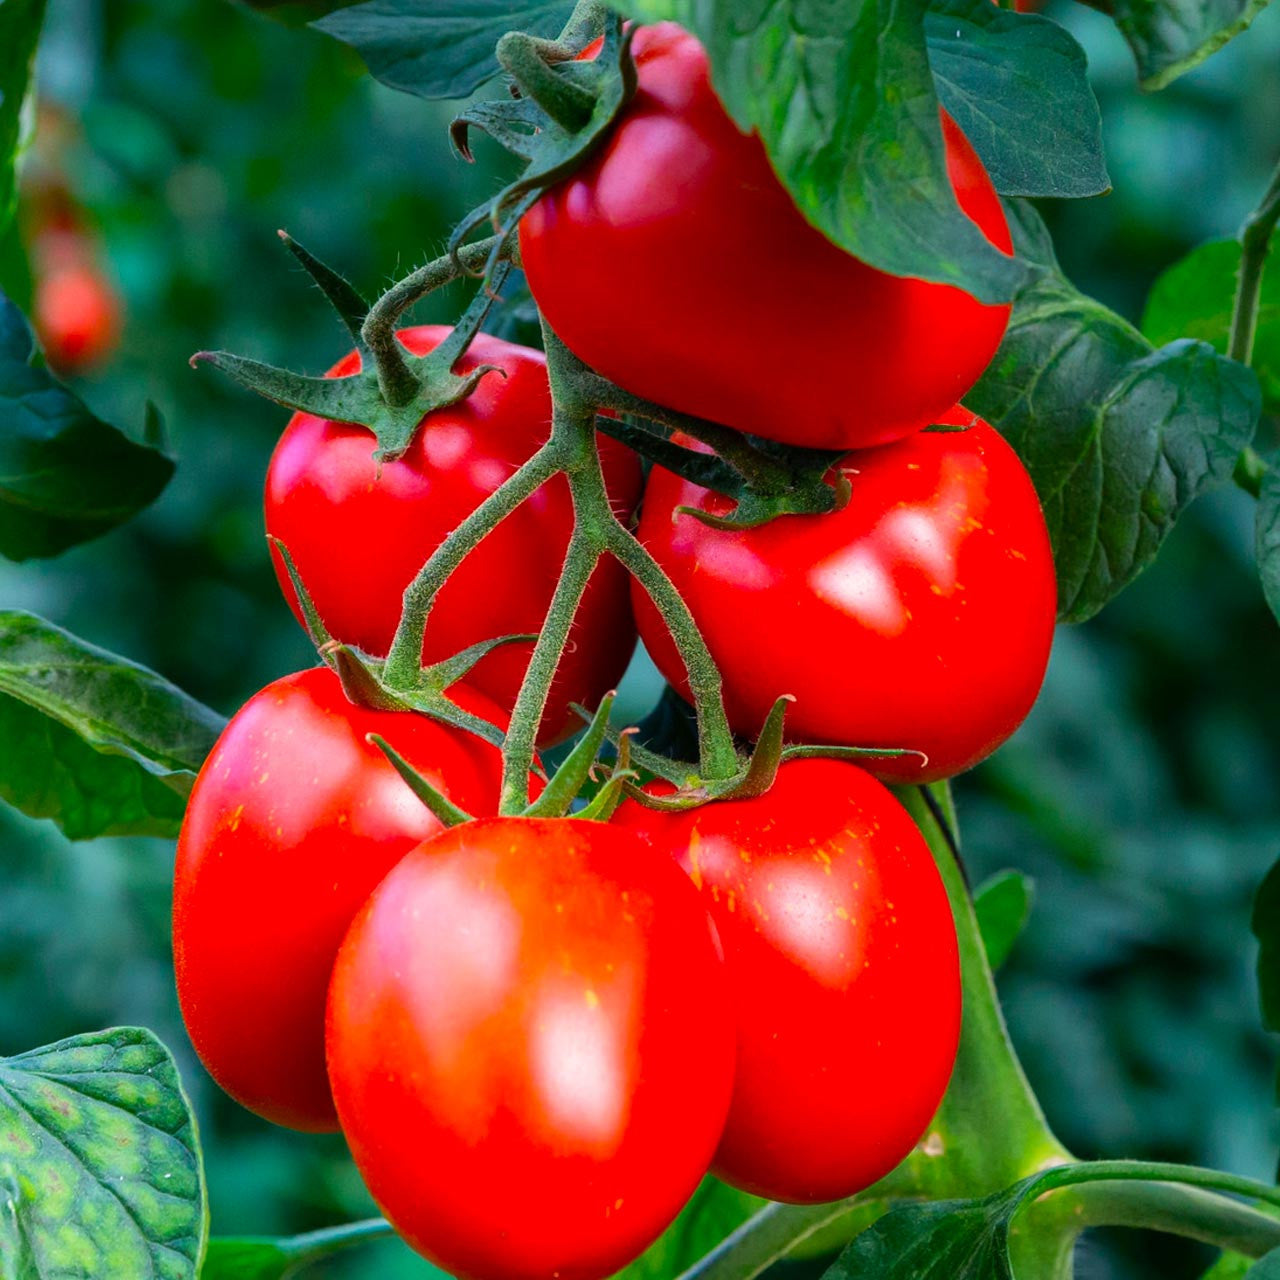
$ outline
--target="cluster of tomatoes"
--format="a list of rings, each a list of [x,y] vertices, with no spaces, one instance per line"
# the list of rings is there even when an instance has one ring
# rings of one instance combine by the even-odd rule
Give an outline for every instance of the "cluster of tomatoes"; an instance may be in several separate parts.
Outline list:
[[[525,216],[519,242],[531,289],[550,326],[579,357],[634,394],[768,438],[849,451],[838,464],[852,491],[843,510],[738,530],[705,523],[726,500],[656,467],[647,478],[623,446],[600,441],[609,494],[620,516],[640,507],[637,535],[678,587],[722,673],[731,724],[749,738],[779,695],[793,695],[788,734],[805,743],[910,749],[860,767],[841,759],[791,758],[765,793],[668,812],[627,798],[609,821],[497,816],[502,756],[490,742],[417,714],[356,706],[328,667],[288,676],[260,691],[232,720],[196,782],[178,850],[174,924],[178,991],[194,1045],[216,1079],[246,1106],[286,1126],[343,1130],[371,1193],[405,1239],[452,1273],[468,1277],[602,1277],[627,1264],[667,1225],[707,1171],[766,1197],[807,1203],[851,1195],[887,1173],[922,1138],[945,1090],[958,1044],[961,999],[955,930],[942,881],[925,840],[880,778],[912,783],[950,775],[982,759],[1018,726],[1039,691],[1054,622],[1055,588],[1046,528],[1026,471],[997,433],[955,406],[993,354],[1008,315],[949,287],[884,276],[838,250],[801,219],[754,138],[739,135],[712,92],[701,46],[665,23],[635,35],[639,90],[601,152]],[[542,355],[481,335],[457,368],[498,365],[465,401],[427,416],[404,456],[377,464],[368,430],[297,414],[283,434],[267,476],[266,527],[286,545],[329,633],[374,655],[387,652],[408,584],[436,545],[546,439],[551,405]],[[446,584],[430,617],[424,659],[442,658],[494,635],[536,632],[548,606],[574,519],[566,480],[558,475],[490,534]],[[614,561],[597,567],[552,688],[539,739],[553,744],[617,681],[638,635],[678,690],[686,676],[659,615]],[[513,644],[488,654],[449,696],[493,724],[506,723],[530,650]],[[999,203],[967,141],[944,119],[949,171],[961,206],[1001,249],[1010,247]],[[474,820],[443,830],[370,739],[375,734]],[[431,350],[448,331],[421,327],[400,335],[409,351]]]

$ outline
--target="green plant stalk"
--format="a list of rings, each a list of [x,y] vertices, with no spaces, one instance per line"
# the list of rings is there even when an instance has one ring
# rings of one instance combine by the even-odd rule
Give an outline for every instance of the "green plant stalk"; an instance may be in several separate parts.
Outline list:
[[[362,325],[362,336],[375,361],[380,389],[388,405],[399,407],[409,404],[419,392],[419,381],[410,368],[395,334],[397,322],[406,310],[424,296],[467,273],[483,269],[490,256],[498,246],[501,238],[495,235],[461,248],[455,257],[447,254],[425,265],[395,284],[374,303]],[[503,251],[509,260],[514,260],[515,251],[514,242]]]
[[[1228,341],[1227,356],[1246,365],[1251,363],[1256,335],[1258,312],[1263,274],[1273,234],[1280,219],[1280,167],[1276,168],[1269,186],[1261,201],[1245,222],[1239,237],[1242,253]],[[1252,446],[1246,446],[1238,459],[1233,476],[1237,485],[1256,498],[1260,493],[1262,476],[1268,468],[1266,463]]]

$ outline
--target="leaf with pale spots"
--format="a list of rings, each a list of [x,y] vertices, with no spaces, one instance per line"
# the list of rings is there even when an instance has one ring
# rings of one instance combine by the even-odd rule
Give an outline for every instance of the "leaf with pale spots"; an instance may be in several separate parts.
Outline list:
[[[84,1276],[108,1280],[188,1280],[198,1274],[206,1234],[206,1193],[194,1119],[170,1054],[151,1032],[137,1028],[120,1028],[75,1037],[0,1061],[0,1275],[7,1280],[50,1280]]]

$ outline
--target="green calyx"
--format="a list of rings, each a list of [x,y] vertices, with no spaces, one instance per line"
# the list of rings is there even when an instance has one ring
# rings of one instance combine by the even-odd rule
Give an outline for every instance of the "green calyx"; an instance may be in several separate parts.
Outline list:
[[[527,162],[523,173],[494,197],[465,217],[451,236],[449,252],[460,254],[464,238],[486,218],[503,237],[511,235],[521,218],[546,190],[576,170],[603,142],[637,87],[636,69],[630,53],[631,30],[624,31],[619,17],[601,10],[586,21],[573,22],[558,42],[550,42],[519,32],[508,33],[498,44],[497,57],[508,77],[511,97],[479,102],[455,118],[450,135],[460,155],[471,161],[470,130],[475,127]],[[598,57],[581,61],[576,55],[601,33],[605,37]]]
[[[494,365],[481,365],[461,375],[453,368],[475,338],[510,269],[508,261],[496,262],[489,285],[478,293],[445,341],[423,357],[409,353],[395,336],[395,325],[404,311],[427,293],[490,258],[504,247],[490,240],[469,247],[457,258],[446,256],[411,274],[370,307],[352,285],[283,232],[281,238],[319,287],[354,340],[362,365],[360,372],[339,378],[305,376],[227,352],[200,352],[191,357],[191,365],[210,364],[256,393],[293,410],[368,428],[376,438],[378,461],[398,459],[408,448],[425,416],[466,399],[485,375],[503,372]]]

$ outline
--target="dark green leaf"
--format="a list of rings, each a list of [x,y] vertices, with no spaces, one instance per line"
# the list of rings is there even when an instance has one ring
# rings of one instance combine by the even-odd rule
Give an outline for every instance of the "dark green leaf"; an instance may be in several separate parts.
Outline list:
[[[1158,90],[1200,63],[1248,26],[1270,0],[1088,0],[1093,6],[1112,16],[1134,53],[1141,85],[1148,90]]]
[[[855,1239],[826,1273],[823,1280],[1013,1280],[1008,1251],[1008,1228],[1023,1199],[1026,1183],[1020,1183],[1009,1190],[981,1200],[905,1204],[892,1208]]]
[[[1158,277],[1149,294],[1141,325],[1144,336],[1157,345],[1182,337],[1201,339],[1225,354],[1227,349],[1238,273],[1241,260],[1241,245],[1234,239],[1203,244]],[[1266,405],[1280,413],[1280,236],[1273,241],[1262,280],[1255,341],[1251,362],[1261,384]]]
[[[176,835],[193,777],[222,727],[221,718],[152,671],[90,645],[35,615],[16,611],[0,614],[0,796],[31,816],[52,818],[71,839],[109,834]]]
[[[1029,203],[1009,202],[1016,245],[1034,271],[1016,299],[1009,330],[994,360],[964,403],[998,427],[1019,452],[1038,489],[1053,542],[1059,589],[1059,614],[1066,621],[1090,618],[1153,559],[1162,541],[1188,503],[1203,490],[1230,477],[1238,453],[1253,435],[1260,411],[1260,392],[1253,371],[1218,355],[1205,342],[1181,341],[1156,349],[1123,319],[1075,289],[1060,272],[1044,225]]]
[[[199,1280],[285,1280],[311,1264],[344,1250],[391,1234],[391,1227],[381,1218],[279,1239],[260,1238],[212,1239],[210,1243]]]
[[[1111,187],[1103,157],[1100,110],[1088,81],[1086,55],[1075,39],[1056,22],[999,8],[986,0],[931,0],[925,24],[930,64],[940,99],[979,154],[998,191],[1003,195],[1082,197],[1104,192]]]
[[[1280,1249],[1272,1251],[1258,1261],[1245,1272],[1245,1280],[1280,1280]]]
[[[995,874],[978,887],[974,894],[974,908],[983,942],[991,969],[996,970],[1005,962],[1027,921],[1033,904],[1033,884],[1029,878],[1018,871],[1009,870]]]
[[[947,177],[938,108],[925,45],[925,0],[858,0],[838,5],[792,0],[745,5],[739,0],[642,0],[630,7],[642,18],[673,18],[695,32],[709,49],[715,87],[740,128],[760,133],[775,169],[806,217],[836,243],[884,272],[956,284],[987,302],[1008,301],[1022,276],[1019,265],[995,249],[959,209]]]
[[[511,3],[506,0],[371,0],[330,14],[314,24],[322,30],[355,48],[376,78],[392,88],[430,98],[456,99],[468,96],[499,71],[494,52],[498,39],[508,31],[521,30],[537,36],[556,37],[574,9],[567,0],[545,0],[541,3]]]
[[[1257,967],[1260,1001],[1263,1025],[1270,1031],[1280,1031],[1280,862],[1276,862],[1267,874],[1256,893],[1251,923],[1251,929],[1259,944]]]
[[[45,0],[0,0],[0,234],[4,233],[12,216],[15,197],[14,166],[21,139],[23,106],[29,86],[31,67],[45,8]]]
[[[1255,512],[1255,551],[1257,565],[1264,596],[1274,616],[1280,621],[1280,473],[1273,467],[1264,472]]]
[[[133,1027],[74,1037],[0,1062],[0,1189],[5,1211],[0,1214],[0,1275],[28,1280],[61,1277],[195,1279],[206,1232],[206,1197],[195,1124],[170,1054],[150,1032]]]
[[[300,27],[334,11],[351,4],[354,0],[240,0],[246,6],[266,15],[289,27]]]
[[[668,1280],[682,1273],[768,1202],[709,1177],[702,1183],[676,1219],[656,1242],[638,1259],[618,1274],[617,1280]]]
[[[51,556],[112,529],[152,503],[173,475],[173,461],[157,448],[136,442],[94,416],[86,406],[44,368],[31,364],[35,345],[26,321],[12,301],[0,293],[0,554],[16,560]]]

